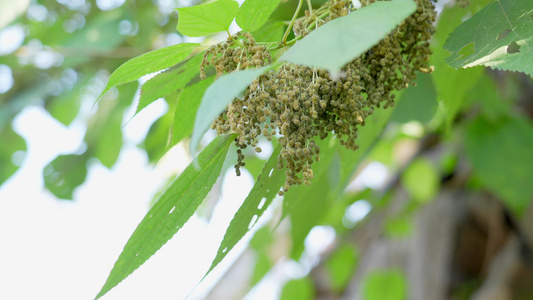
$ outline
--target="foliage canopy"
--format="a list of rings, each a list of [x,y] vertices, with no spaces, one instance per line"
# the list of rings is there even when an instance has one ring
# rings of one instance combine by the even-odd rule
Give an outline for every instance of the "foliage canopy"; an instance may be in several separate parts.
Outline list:
[[[257,178],[254,186],[233,218],[205,277],[217,266],[277,200],[282,199],[279,218],[291,220],[289,257],[297,261],[305,251],[305,239],[316,225],[330,225],[342,236],[356,224],[348,225],[345,212],[357,202],[371,201],[373,211],[386,204],[388,195],[377,195],[368,189],[350,190],[353,178],[368,161],[379,161],[394,170],[401,166],[388,149],[405,141],[421,141],[423,136],[435,135],[448,143],[452,158],[438,163],[421,157],[404,163],[399,181],[411,198],[414,209],[432,202],[441,187],[441,178],[455,171],[454,161],[465,158],[471,170],[470,187],[484,189],[497,196],[516,218],[521,218],[533,199],[533,188],[530,183],[533,166],[533,125],[526,113],[512,109],[516,105],[518,74],[504,71],[522,72],[529,81],[533,75],[533,3],[528,0],[478,0],[463,8],[452,3],[444,7],[435,23],[431,0],[360,1],[363,7],[357,9],[351,1],[295,1],[246,0],[242,5],[232,0],[218,0],[177,9],[180,43],[152,50],[153,46],[113,59],[103,67],[94,65],[87,56],[66,56],[60,68],[50,68],[48,76],[59,82],[73,72],[76,78],[56,93],[41,94],[44,86],[38,79],[16,78],[19,82],[0,98],[0,184],[11,177],[18,167],[11,158],[27,149],[24,141],[12,128],[12,119],[39,94],[51,115],[67,127],[76,119],[85,96],[95,101],[96,112],[87,126],[85,151],[58,156],[42,171],[46,188],[60,199],[73,199],[75,189],[85,181],[90,160],[95,159],[110,169],[121,155],[123,115],[137,97],[135,115],[162,97],[170,110],[153,124],[142,145],[154,164],[171,148],[186,141],[194,161],[163,192],[132,235],[98,295],[97,300],[126,278],[168,242],[200,207],[222,172],[232,165],[245,168]],[[120,45],[151,46],[152,31],[175,32],[175,24],[144,21],[142,11],[156,13],[152,4],[143,4],[139,7],[125,7],[122,16],[113,10],[101,13],[87,12],[87,24],[75,29],[76,34],[49,35],[37,19],[26,22],[31,35],[52,47],[76,47],[121,53]],[[365,299],[406,299],[407,281],[398,269],[369,273],[362,288]],[[360,259],[355,245],[342,245],[326,263],[333,288],[340,293],[345,288]],[[251,245],[258,254],[256,284],[273,264],[265,251],[272,242],[273,228],[261,228]],[[289,281],[282,290],[281,299],[312,299],[314,291],[307,278]],[[402,236],[409,233],[412,225],[407,215],[392,219],[385,234]],[[118,27],[124,19],[140,21],[139,31],[120,34],[104,30],[110,26]],[[101,69],[114,70],[96,94],[93,89],[102,78]],[[266,160],[256,154],[266,142],[274,149]],[[496,87],[494,73],[508,77],[505,88]],[[204,135],[210,128],[218,130],[219,136],[206,144]],[[20,63],[0,56],[0,65],[19,67]],[[74,7],[60,18],[73,19],[78,12]],[[231,36],[233,20],[244,32]],[[203,43],[190,43],[186,37],[202,37]],[[258,242],[260,232],[269,242]],[[274,102],[283,97],[295,102]],[[307,125],[313,133],[303,133]],[[214,43],[224,37],[226,42]]]

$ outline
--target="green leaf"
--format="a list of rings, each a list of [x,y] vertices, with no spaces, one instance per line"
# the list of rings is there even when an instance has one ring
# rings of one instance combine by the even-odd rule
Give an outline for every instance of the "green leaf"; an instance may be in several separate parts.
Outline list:
[[[343,291],[347,286],[354,272],[358,262],[359,258],[359,253],[357,248],[352,245],[346,244],[337,249],[326,262],[325,265],[329,278],[331,285],[333,290],[339,293]]]
[[[402,123],[413,121],[417,121],[423,123],[429,122],[433,117],[437,109],[438,105],[436,92],[433,83],[431,75],[422,73],[417,73],[416,86],[411,86],[404,91],[399,98],[398,102],[395,106],[393,115],[390,120]]]
[[[227,31],[239,10],[239,4],[232,0],[219,0],[210,3],[177,9],[179,14],[177,29],[183,34],[190,37],[198,37],[205,36],[222,31]]]
[[[253,250],[259,251],[263,250],[274,242],[274,239],[272,235],[272,230],[268,226],[264,226],[256,231],[254,235],[250,241],[250,248],[255,249]]]
[[[374,271],[367,274],[363,281],[363,295],[365,300],[381,300],[385,299],[390,300],[404,300],[407,296],[407,285],[405,276],[400,270],[389,270],[385,271]]]
[[[310,279],[306,277],[303,278],[291,280],[286,283],[282,290],[280,300],[296,300],[294,299],[303,300],[309,300],[314,299],[315,294],[314,285]]]
[[[201,45],[197,43],[183,43],[163,48],[152,51],[139,56],[132,59],[123,64],[112,73],[106,86],[100,95],[99,98],[112,88],[118,85],[136,80],[145,75],[166,69],[178,63],[186,58],[191,54],[195,47]]]
[[[461,67],[465,68],[482,65],[496,69],[524,72],[533,77],[533,40],[533,20],[531,16],[533,12],[533,2],[529,0],[495,0],[454,30],[443,47],[453,52],[446,60],[451,66],[457,68]]]
[[[268,207],[285,181],[285,176],[284,171],[277,169],[278,156],[281,150],[279,145],[272,154],[270,158],[265,165],[254,186],[235,215],[227,229],[222,242],[218,249],[217,254],[205,276],[209,274],[237,243],[254,225]]]
[[[108,168],[111,168],[115,163],[119,157],[123,142],[122,129],[122,125],[123,115],[122,111],[115,111],[105,122],[106,126],[105,130],[101,130],[100,133],[98,142],[95,148],[94,156],[99,159],[102,164]]]
[[[1,141],[2,145],[0,147],[0,185],[3,183],[18,170],[21,160],[15,164],[13,161],[13,155],[18,152],[21,154],[26,150],[26,145],[25,140],[12,130],[11,126],[4,126],[0,131]],[[21,158],[25,156],[25,154],[20,157]]]
[[[483,72],[483,68],[461,69],[457,70],[451,67],[445,62],[445,58],[449,56],[449,52],[442,48],[446,39],[456,26],[457,27],[468,14],[475,12],[476,7],[473,2],[469,7],[470,10],[462,9],[456,6],[451,8],[446,7],[441,14],[431,48],[434,54],[430,58],[430,64],[436,68],[432,74],[439,101],[442,105],[445,113],[445,121],[446,129],[450,130],[456,115],[460,110],[464,102],[465,95],[477,81]],[[483,1],[487,2],[489,0],[478,0]]]
[[[177,101],[180,94],[179,92],[168,95],[164,98],[169,107],[166,113],[154,122],[151,126],[147,134],[143,143],[143,146],[147,153],[150,162],[153,163],[157,162],[170,148],[169,142],[171,134],[172,126],[174,119],[174,113]]]
[[[184,138],[188,136],[192,133],[194,122],[194,116],[195,116],[204,94],[207,89],[214,81],[214,77],[210,77],[186,88],[180,94],[174,113],[174,121],[172,130],[172,134],[170,146],[172,146],[176,144]]]
[[[239,71],[221,76],[207,89],[203,96],[202,101],[197,111],[191,139],[190,148],[191,153],[195,154],[200,141],[203,135],[209,128],[213,122],[226,108],[231,102],[243,92],[251,84],[253,80],[269,70],[270,66],[266,66],[258,69]]]
[[[530,181],[533,168],[533,124],[529,121],[515,116],[509,120],[495,124],[490,122],[483,118],[478,118],[467,127],[465,139],[466,155],[471,164],[475,174],[488,189],[501,198],[506,205],[515,213],[519,215],[528,207],[533,197],[533,186]]]
[[[96,297],[97,300],[127,277],[154,254],[169,240],[178,232],[194,213],[212,187],[219,175],[229,147],[235,136],[231,135],[224,135],[217,138],[207,146],[198,158],[201,167],[199,171],[190,164],[186,169],[167,189],[146,215],[128,241],[113,268],[106,282]]]
[[[281,40],[283,36],[285,27],[284,23],[280,21],[273,22],[269,22],[256,31],[255,30],[252,34],[256,42],[276,42]]]
[[[388,218],[386,221],[384,230],[387,237],[396,238],[401,238],[408,237],[413,231],[413,227],[414,227],[412,218],[408,216],[400,216],[402,217]]]
[[[338,74],[342,67],[356,58],[374,46],[416,10],[416,4],[411,0],[394,0],[389,2],[383,1],[376,2],[353,12],[344,17],[339,18],[327,23],[313,31],[297,43],[281,56],[280,60],[296,64],[327,69],[333,74]]]
[[[193,77],[199,73],[200,65],[203,58],[203,53],[200,53],[179,65],[175,67],[158,74],[142,85],[141,90],[141,94],[135,115],[143,109],[158,99],[182,89],[190,82]]]
[[[255,286],[268,272],[272,267],[273,263],[268,253],[268,247],[273,243],[274,239],[272,235],[272,229],[266,226],[257,230],[251,240],[249,245],[251,249],[255,250],[256,257],[256,261],[250,282],[250,286]]]
[[[421,202],[428,202],[435,197],[440,187],[440,179],[434,167],[428,159],[422,157],[413,161],[407,168],[402,175],[401,179],[404,186],[414,199]]]
[[[80,186],[84,182],[87,175],[87,165],[88,155],[87,153],[80,155],[76,155],[72,154],[68,155],[61,155],[57,157],[44,168],[43,175],[45,187],[57,197],[61,199],[69,200],[73,199],[73,193],[76,187]]]
[[[266,22],[272,13],[276,8],[281,0],[246,0],[240,8],[236,17],[236,21],[240,28],[241,28],[245,31],[252,32],[257,30],[261,28]]]
[[[129,108],[137,91],[138,83],[134,82],[117,87],[118,94],[118,98],[108,100],[105,96],[99,104],[97,113],[91,119],[84,139],[88,148],[87,152],[99,160],[106,167],[111,168],[117,160],[120,154],[123,139],[122,134],[122,122],[125,109]]]
[[[497,83],[490,74],[485,73],[467,95],[467,100],[474,105],[479,105],[483,115],[493,122],[506,117],[511,116],[512,107],[509,102],[503,100],[497,87]]]
[[[268,272],[268,271],[272,268],[273,264],[270,258],[266,252],[267,251],[259,251],[257,252],[256,253],[256,261],[250,282],[250,286],[255,286]]]
[[[89,81],[95,74],[87,75],[89,74],[79,74],[82,78],[68,91],[62,93],[51,101],[45,103],[47,109],[53,117],[64,125],[68,127],[78,114],[82,102],[82,98],[85,94]]]

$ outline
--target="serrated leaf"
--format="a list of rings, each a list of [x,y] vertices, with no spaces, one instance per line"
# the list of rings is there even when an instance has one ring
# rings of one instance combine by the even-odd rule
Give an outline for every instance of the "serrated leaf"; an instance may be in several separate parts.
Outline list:
[[[197,159],[201,166],[199,170],[190,164],[186,169],[166,190],[140,223],[128,241],[113,268],[106,282],[96,297],[97,300],[127,277],[154,254],[169,240],[178,232],[194,213],[212,187],[219,175],[229,147],[235,136],[230,134],[218,137],[206,147]]]
[[[235,98],[239,96],[252,82],[253,80],[269,70],[269,66],[258,69],[239,71],[221,76],[207,89],[203,96],[202,101],[196,114],[190,146],[190,152],[195,154],[201,138],[215,120]]]
[[[533,197],[533,186],[530,181],[533,168],[533,124],[525,119],[515,117],[509,120],[498,123],[492,123],[483,118],[478,118],[467,127],[465,142],[466,154],[476,175],[480,179],[484,186],[497,195],[502,198],[503,202],[515,213],[519,215],[528,207]]]
[[[254,186],[235,215],[227,229],[222,242],[218,249],[217,254],[205,276],[207,276],[240,240],[254,225],[268,207],[285,181],[285,175],[283,170],[277,169],[278,156],[281,150],[281,146],[277,146],[270,158],[265,165]]]
[[[203,53],[200,53],[191,58],[180,65],[158,74],[142,85],[141,90],[141,94],[135,115],[143,109],[158,99],[182,89],[188,84],[195,75],[199,73],[200,65],[203,57]]]
[[[327,69],[333,74],[338,74],[341,68],[374,46],[416,10],[417,6],[412,0],[395,0],[391,1],[379,1],[355,11],[345,16],[329,22],[313,31],[297,43],[281,56],[280,60],[296,64]]]
[[[246,0],[241,6],[236,17],[236,21],[240,28],[248,32],[252,32],[261,28],[266,22],[272,13],[276,8],[281,0]]]
[[[214,81],[214,77],[210,77],[186,88],[180,94],[174,113],[174,121],[172,131],[171,142],[169,146],[172,146],[176,144],[184,138],[190,135],[193,129],[194,122],[194,118],[201,102],[202,97],[207,89]]]
[[[201,45],[197,43],[183,43],[159,49],[143,54],[128,61],[123,64],[112,73],[106,86],[98,98],[105,94],[109,90],[115,86],[136,80],[145,75],[166,69],[177,64],[186,58],[191,54],[195,47]]]
[[[407,293],[407,287],[406,276],[399,270],[382,270],[378,271],[373,271],[367,274],[362,283],[363,287],[363,295],[365,300],[381,300],[385,299],[390,300],[402,300],[406,299]]]
[[[529,0],[495,0],[458,27],[452,33],[443,48],[452,51],[452,55],[445,60],[452,66],[456,68],[461,67],[465,68],[482,65],[497,69],[523,72],[533,77],[533,40],[533,2]]]
[[[232,0],[219,0],[210,3],[177,9],[179,14],[177,29],[183,34],[190,37],[198,37],[205,36],[222,31],[227,31],[239,10],[239,4]]]

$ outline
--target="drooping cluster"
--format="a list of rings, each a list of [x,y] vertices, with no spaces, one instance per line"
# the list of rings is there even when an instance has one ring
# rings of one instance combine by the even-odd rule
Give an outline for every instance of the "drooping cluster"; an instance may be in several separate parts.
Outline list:
[[[235,171],[240,175],[240,167],[245,166],[243,150],[250,146],[258,152],[262,152],[258,145],[260,134],[270,141],[276,135],[282,148],[278,161],[278,168],[286,168],[286,183],[280,195],[294,185],[309,184],[314,175],[310,165],[319,159],[320,148],[315,143],[316,138],[323,139],[333,133],[346,148],[354,150],[358,148],[356,141],[358,127],[365,125],[365,119],[381,106],[389,107],[394,104],[394,90],[401,90],[413,82],[416,76],[415,71],[431,72],[428,62],[431,53],[429,49],[429,40],[434,32],[433,23],[435,19],[434,4],[429,0],[417,0],[418,10],[378,44],[343,68],[341,78],[333,80],[327,71],[319,69],[287,64],[282,65],[278,70],[269,72],[254,80],[242,98],[236,98],[211,126],[220,134],[230,132],[237,134],[236,140],[238,159]],[[204,64],[208,63],[207,58],[212,55],[211,64],[216,66],[218,75],[240,69],[263,66],[271,60],[270,55],[263,46],[256,45],[251,36],[244,34],[229,39],[225,44],[208,50],[204,58]],[[328,10],[327,20],[346,15],[351,8],[351,1],[331,1],[326,5]],[[307,34],[308,30],[320,26],[318,22],[308,24],[313,17],[307,12],[305,17],[295,23],[295,32],[298,36]],[[232,46],[241,36],[245,48]],[[377,0],[362,0],[362,6],[368,5]],[[323,9],[312,12],[325,14]]]

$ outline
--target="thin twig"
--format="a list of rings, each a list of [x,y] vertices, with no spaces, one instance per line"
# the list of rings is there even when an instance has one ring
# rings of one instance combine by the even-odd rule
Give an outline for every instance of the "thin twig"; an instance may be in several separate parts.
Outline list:
[[[283,37],[282,41],[282,45],[286,45],[286,41],[289,34],[296,19],[300,11],[303,1],[304,0],[299,0],[299,2],[296,10],[286,31]]]

